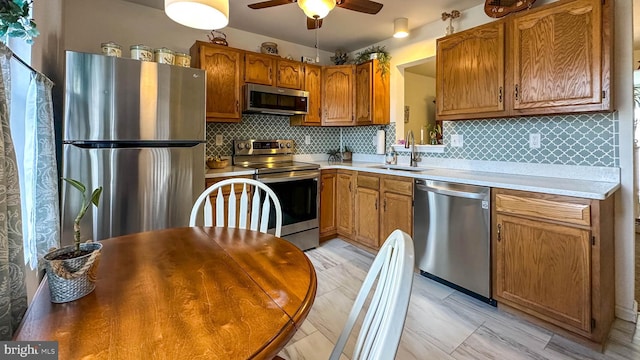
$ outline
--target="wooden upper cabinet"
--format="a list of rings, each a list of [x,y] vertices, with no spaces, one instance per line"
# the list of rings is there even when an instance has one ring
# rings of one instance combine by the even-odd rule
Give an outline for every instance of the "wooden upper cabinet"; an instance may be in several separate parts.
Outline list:
[[[450,120],[486,117],[497,117],[505,115],[505,78],[505,59],[504,55],[505,41],[505,23],[501,21],[496,21],[491,23],[448,36],[437,40],[436,86],[437,100],[437,120]]]
[[[276,59],[273,55],[261,54],[262,53],[245,52],[245,82],[273,86],[275,82],[274,70]]]
[[[321,124],[322,114],[322,67],[320,66],[309,64],[304,64],[303,72],[304,74],[303,89],[309,93],[308,102],[308,114],[301,116],[291,117],[291,125],[307,125],[318,126]]]
[[[354,106],[354,79],[355,67],[352,65],[323,66],[322,75],[322,109],[322,125],[331,126],[342,126],[355,125]]]
[[[449,120],[530,115],[545,115],[612,110],[611,66],[613,34],[613,0],[561,0],[529,10],[520,12],[501,20],[442,38],[437,40],[437,109],[436,120]]]
[[[298,89],[296,90],[302,89],[303,85],[304,76],[303,75],[303,64],[298,61],[283,59],[277,59],[277,77],[276,86],[285,88]]]
[[[198,41],[190,49],[193,67],[203,69],[206,73],[206,112],[207,122],[240,122],[241,118],[241,91],[242,87],[243,55],[242,51],[226,47]]]
[[[389,124],[390,120],[390,107],[389,73],[383,75],[377,59],[360,64],[356,66],[356,81],[355,85],[356,97],[355,103],[356,107],[356,122],[358,125],[381,124]]]
[[[609,90],[603,82],[603,67],[609,63],[603,64],[603,29],[602,4],[601,0],[574,0],[576,1],[555,3],[538,11],[529,13],[524,12],[514,16],[512,21],[511,44],[512,76],[514,96],[513,108],[520,114],[537,113],[553,113],[562,112],[562,107],[568,106],[570,110],[606,110],[609,106]]]

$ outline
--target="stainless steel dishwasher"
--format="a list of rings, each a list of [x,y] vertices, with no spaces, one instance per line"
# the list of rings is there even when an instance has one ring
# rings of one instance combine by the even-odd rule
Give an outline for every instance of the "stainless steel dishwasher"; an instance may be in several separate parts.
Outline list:
[[[495,306],[495,300],[491,299],[490,244],[490,189],[486,187],[428,180],[416,179],[414,191],[414,241],[416,264],[422,274]]]

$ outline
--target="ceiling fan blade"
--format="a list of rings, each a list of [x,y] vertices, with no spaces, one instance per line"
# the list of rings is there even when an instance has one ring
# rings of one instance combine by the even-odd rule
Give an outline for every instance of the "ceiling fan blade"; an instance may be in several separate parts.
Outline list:
[[[261,9],[276,6],[283,5],[296,2],[296,0],[267,0],[269,1],[258,2],[260,3],[249,4],[248,7],[252,9]]]
[[[311,18],[307,17],[307,28],[310,30],[316,29],[316,19]],[[323,19],[319,19],[318,21],[317,19],[317,28],[319,28],[323,25],[322,24]]]
[[[340,7],[351,10],[369,14],[376,14],[383,8],[383,4],[379,3],[369,0],[337,0],[337,6]]]

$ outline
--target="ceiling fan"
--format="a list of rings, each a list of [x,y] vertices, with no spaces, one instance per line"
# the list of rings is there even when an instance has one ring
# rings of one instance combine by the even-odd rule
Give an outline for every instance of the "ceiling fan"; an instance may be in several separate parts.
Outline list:
[[[370,0],[270,0],[261,2],[247,5],[252,9],[260,9],[292,3],[297,3],[307,16],[307,28],[311,30],[322,27],[322,20],[335,6],[347,9],[368,14],[377,14],[384,5]]]

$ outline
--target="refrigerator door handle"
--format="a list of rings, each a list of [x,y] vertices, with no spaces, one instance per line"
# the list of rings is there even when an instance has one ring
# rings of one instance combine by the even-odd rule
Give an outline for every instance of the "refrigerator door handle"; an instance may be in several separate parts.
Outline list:
[[[73,141],[64,141],[65,144],[73,145],[80,148],[86,149],[131,148],[173,148],[183,148],[194,147],[204,142],[200,141],[183,141],[177,142],[155,141],[98,141],[77,140]]]

